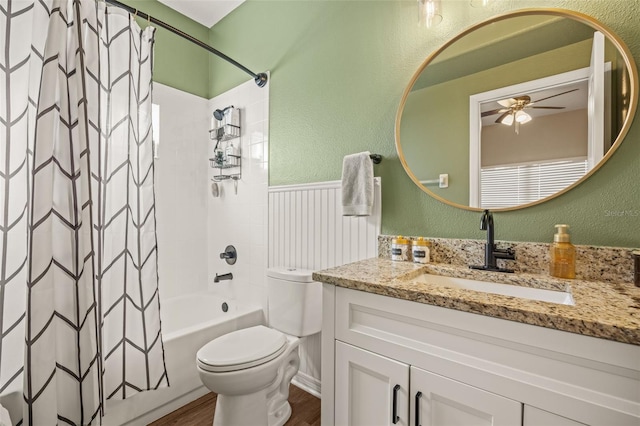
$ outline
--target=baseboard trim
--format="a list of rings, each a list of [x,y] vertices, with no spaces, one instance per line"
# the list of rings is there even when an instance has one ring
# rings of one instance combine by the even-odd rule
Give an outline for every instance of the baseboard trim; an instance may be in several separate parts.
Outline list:
[[[292,380],[292,384],[318,398],[321,398],[321,384],[320,380],[302,372],[298,372]]]

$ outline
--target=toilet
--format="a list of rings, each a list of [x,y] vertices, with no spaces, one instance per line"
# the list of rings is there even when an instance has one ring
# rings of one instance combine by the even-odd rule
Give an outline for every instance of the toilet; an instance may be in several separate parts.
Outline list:
[[[235,331],[219,337],[204,345],[197,353],[197,368],[202,382],[209,389],[218,394],[213,425],[218,426],[252,425],[282,426],[291,416],[291,408],[288,401],[289,385],[299,366],[299,338],[321,332],[322,283],[312,281],[312,271],[300,269],[272,268],[267,271],[268,311],[269,327],[261,325]]]

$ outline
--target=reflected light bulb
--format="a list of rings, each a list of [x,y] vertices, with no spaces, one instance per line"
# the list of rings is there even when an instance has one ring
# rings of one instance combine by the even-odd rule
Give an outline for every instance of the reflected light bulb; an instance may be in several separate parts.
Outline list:
[[[531,121],[532,117],[528,114],[525,112],[520,110],[516,112],[515,117],[516,122],[523,124],[528,122]]]
[[[500,123],[505,125],[510,126],[513,124],[514,120],[514,115],[512,114],[508,114],[510,115],[505,116]]]

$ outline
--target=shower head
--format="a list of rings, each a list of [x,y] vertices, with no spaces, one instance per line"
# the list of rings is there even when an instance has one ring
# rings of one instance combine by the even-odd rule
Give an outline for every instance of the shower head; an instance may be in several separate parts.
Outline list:
[[[213,113],[214,118],[219,121],[220,121],[223,119],[225,112],[231,108],[233,108],[233,105],[231,105],[223,109],[216,109]]]

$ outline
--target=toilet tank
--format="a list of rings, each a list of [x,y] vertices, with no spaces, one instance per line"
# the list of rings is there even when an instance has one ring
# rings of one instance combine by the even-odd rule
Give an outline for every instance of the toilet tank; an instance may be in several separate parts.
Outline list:
[[[269,326],[290,335],[301,337],[317,333],[321,330],[322,315],[321,311],[322,303],[322,284],[312,280],[312,271],[308,270],[292,268],[269,268],[267,272]]]

